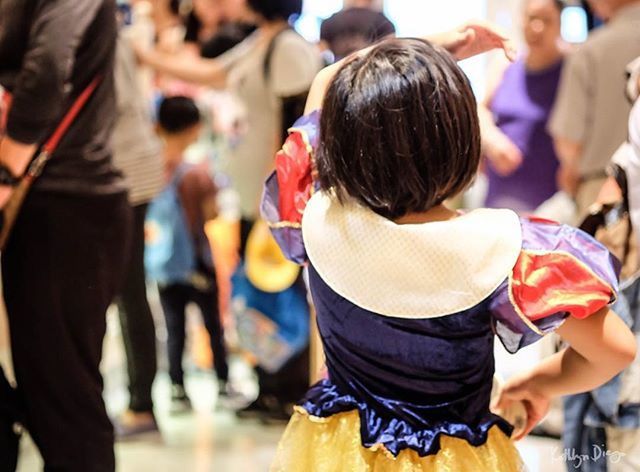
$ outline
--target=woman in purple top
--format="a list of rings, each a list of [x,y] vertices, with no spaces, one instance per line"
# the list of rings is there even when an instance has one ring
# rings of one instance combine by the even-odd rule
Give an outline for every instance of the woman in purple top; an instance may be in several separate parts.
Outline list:
[[[529,50],[525,56],[501,71],[489,86],[489,90],[483,103],[479,108],[482,129],[483,151],[488,161],[486,168],[489,186],[485,207],[509,208],[519,212],[532,212],[557,191],[556,174],[559,166],[552,140],[546,129],[548,119],[555,99],[561,72],[563,55],[560,44],[560,22],[562,3],[556,0],[528,0],[525,5],[524,16],[524,36]]]

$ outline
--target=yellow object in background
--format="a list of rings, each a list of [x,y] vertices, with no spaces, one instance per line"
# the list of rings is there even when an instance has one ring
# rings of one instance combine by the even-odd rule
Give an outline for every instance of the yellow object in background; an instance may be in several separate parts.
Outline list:
[[[300,272],[300,267],[296,264],[287,260],[283,254],[265,222],[259,219],[254,225],[248,238],[245,259],[245,268],[248,279],[255,287],[264,292],[275,293],[286,290],[294,284]]]
[[[216,219],[208,222],[205,226],[205,232],[209,240],[213,254],[218,286],[218,299],[222,324],[225,328],[229,328],[229,305],[231,293],[231,277],[238,263],[239,241],[239,221],[226,219],[221,216]],[[202,369],[211,369],[213,362],[209,336],[200,318],[192,337],[188,337],[193,339],[191,352],[195,364]]]

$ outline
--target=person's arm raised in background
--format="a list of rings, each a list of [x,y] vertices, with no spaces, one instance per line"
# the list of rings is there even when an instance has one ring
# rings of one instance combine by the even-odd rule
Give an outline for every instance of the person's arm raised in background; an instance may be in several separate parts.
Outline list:
[[[139,44],[132,45],[140,62],[160,73],[169,75],[180,80],[217,89],[226,89],[228,72],[234,64],[252,50],[256,44],[252,39],[248,38],[216,58],[205,58],[186,53],[175,53],[163,51],[157,48],[153,49],[146,49]]]

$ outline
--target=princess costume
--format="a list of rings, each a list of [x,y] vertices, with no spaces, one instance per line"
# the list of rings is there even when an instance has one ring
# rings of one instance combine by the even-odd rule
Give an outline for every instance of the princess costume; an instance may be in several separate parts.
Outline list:
[[[512,425],[489,410],[494,364],[494,339],[495,335],[512,354],[556,329],[568,317],[584,318],[613,302],[617,294],[617,263],[604,247],[581,231],[549,222],[522,218],[509,210],[475,210],[448,221],[399,225],[354,202],[340,203],[329,193],[313,189],[311,165],[319,134],[319,111],[298,120],[276,161],[276,171],[267,181],[261,210],[285,255],[296,262],[308,265],[309,284],[325,353],[328,377],[310,388],[305,398],[299,403],[279,445],[272,471],[440,471],[506,472],[525,470],[511,437]]]

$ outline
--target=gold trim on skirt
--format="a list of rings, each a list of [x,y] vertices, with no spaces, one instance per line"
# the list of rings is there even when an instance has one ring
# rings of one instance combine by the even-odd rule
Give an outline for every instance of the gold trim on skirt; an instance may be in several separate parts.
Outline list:
[[[367,449],[361,443],[359,414],[355,410],[320,419],[310,416],[303,409],[298,408],[291,419],[279,444],[274,462],[271,467],[270,472],[392,472],[411,472],[418,471],[441,472],[518,472],[526,470],[512,440],[505,435],[496,425],[490,429],[487,441],[484,445],[477,447],[471,446],[466,440],[443,435],[440,439],[441,449],[437,454],[424,457],[420,457],[417,452],[411,449],[405,449],[396,458],[380,444]]]

